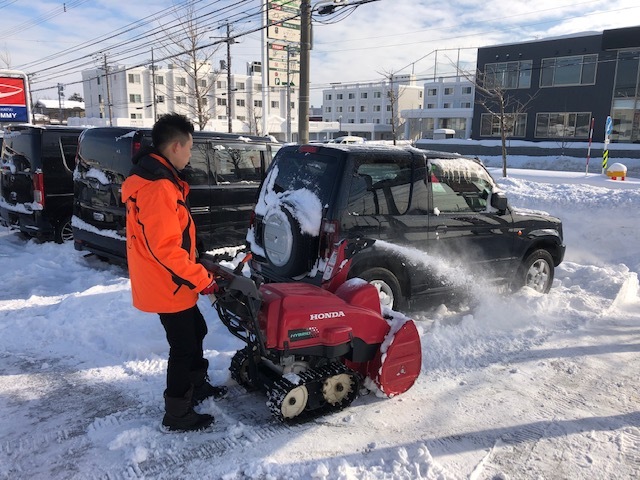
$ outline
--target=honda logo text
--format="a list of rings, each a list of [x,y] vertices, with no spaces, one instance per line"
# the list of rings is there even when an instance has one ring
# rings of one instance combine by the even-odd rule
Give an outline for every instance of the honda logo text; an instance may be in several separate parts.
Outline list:
[[[335,318],[344,317],[346,316],[344,312],[342,311],[335,311],[333,312],[326,312],[322,313],[310,314],[310,320],[321,320]]]

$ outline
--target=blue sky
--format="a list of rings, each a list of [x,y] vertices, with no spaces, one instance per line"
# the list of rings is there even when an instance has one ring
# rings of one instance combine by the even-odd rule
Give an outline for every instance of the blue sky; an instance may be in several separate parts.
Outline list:
[[[321,90],[334,82],[377,82],[387,73],[416,73],[421,79],[452,74],[458,61],[463,69],[473,69],[477,46],[532,40],[581,32],[640,25],[640,4],[635,0],[539,0],[534,4],[527,0],[454,0],[443,2],[420,0],[377,0],[341,14],[318,18],[314,26],[314,44],[311,60],[311,104],[318,106],[321,102]],[[172,7],[182,9],[188,4],[205,19],[212,36],[222,35],[221,24],[226,21],[232,22],[236,34],[259,28],[259,0],[235,0],[191,1],[147,0],[140,2],[117,0],[72,0],[65,2],[49,0],[0,0],[0,67],[21,68],[35,75],[32,87],[37,98],[56,98],[55,84],[59,82],[67,84],[67,94],[82,91],[79,71],[96,66],[105,53],[120,64],[135,64],[149,59],[151,48],[159,42],[149,32],[184,15],[170,12]],[[245,73],[245,63],[260,59],[260,33],[251,33],[232,46],[233,72]],[[221,60],[226,55],[223,47],[217,56]]]

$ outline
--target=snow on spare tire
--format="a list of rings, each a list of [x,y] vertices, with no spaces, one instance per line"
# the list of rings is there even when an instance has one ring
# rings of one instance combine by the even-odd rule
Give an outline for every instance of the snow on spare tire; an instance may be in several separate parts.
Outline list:
[[[280,275],[289,276],[294,276],[305,272],[309,266],[309,261],[312,260],[310,251],[315,239],[319,236],[322,213],[322,205],[317,195],[310,190],[306,188],[281,192],[275,192],[273,187],[278,171],[277,167],[272,170],[266,181],[256,205],[256,214],[263,216],[263,236],[262,240],[265,256]]]

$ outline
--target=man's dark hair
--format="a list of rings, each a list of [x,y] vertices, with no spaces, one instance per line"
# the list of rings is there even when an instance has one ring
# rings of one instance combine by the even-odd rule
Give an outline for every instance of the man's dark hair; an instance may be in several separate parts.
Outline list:
[[[163,115],[157,120],[152,129],[151,135],[153,144],[157,150],[161,150],[167,145],[175,141],[179,141],[182,145],[189,140],[189,135],[193,135],[194,131],[194,125],[186,116],[176,113],[169,113]]]

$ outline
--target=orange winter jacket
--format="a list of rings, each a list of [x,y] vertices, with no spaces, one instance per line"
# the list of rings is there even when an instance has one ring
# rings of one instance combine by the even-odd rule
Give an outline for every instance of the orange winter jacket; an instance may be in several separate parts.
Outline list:
[[[175,313],[192,307],[196,304],[199,292],[211,283],[212,277],[204,267],[196,262],[195,227],[186,201],[189,190],[188,184],[179,178],[177,171],[166,158],[157,153],[147,152],[134,158],[134,166],[122,186],[122,201],[126,203],[126,214],[127,258],[134,306],[142,311],[158,313]]]

